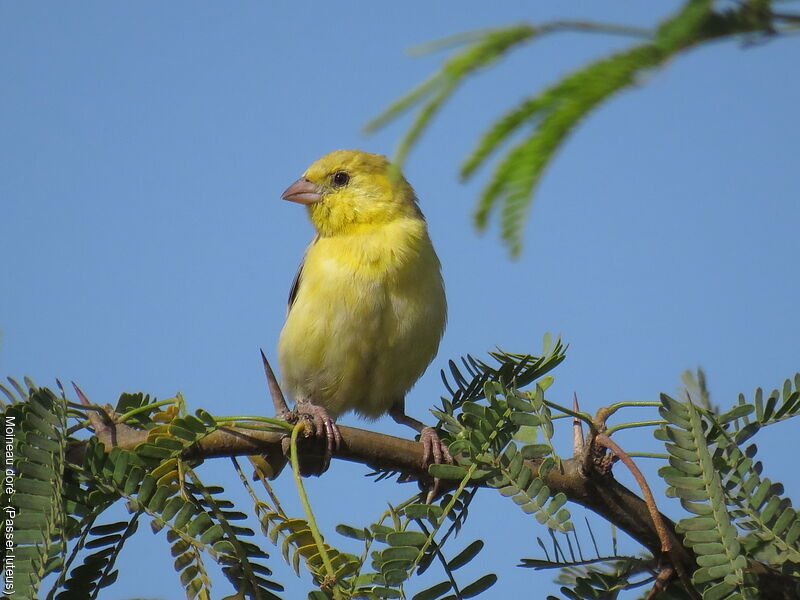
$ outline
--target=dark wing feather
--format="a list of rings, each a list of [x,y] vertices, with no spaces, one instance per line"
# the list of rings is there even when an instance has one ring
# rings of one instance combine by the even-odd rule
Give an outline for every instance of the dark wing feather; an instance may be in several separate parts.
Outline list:
[[[287,311],[291,310],[291,308],[296,298],[299,288],[304,262],[305,261],[301,261],[292,283],[289,293]]]
[[[290,311],[293,304],[297,296],[302,278],[303,267],[305,262],[305,255],[309,251],[307,249],[295,275],[294,279],[293,279],[289,293],[288,300],[287,312]],[[310,248],[318,240],[318,236],[315,236],[308,248]]]

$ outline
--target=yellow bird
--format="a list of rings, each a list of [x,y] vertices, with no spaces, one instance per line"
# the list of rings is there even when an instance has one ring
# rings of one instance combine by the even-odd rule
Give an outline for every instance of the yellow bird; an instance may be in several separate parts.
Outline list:
[[[412,187],[384,156],[356,150],[337,150],[316,161],[282,194],[283,199],[305,204],[317,233],[308,247],[290,293],[287,318],[280,336],[278,351],[284,389],[294,398],[299,412],[313,418],[318,436],[327,438],[329,456],[342,440],[334,419],[351,410],[371,420],[388,413],[398,422],[416,428],[425,447],[425,463],[451,459],[434,429],[405,414],[404,398],[435,356],[445,327],[447,306],[440,265]]]

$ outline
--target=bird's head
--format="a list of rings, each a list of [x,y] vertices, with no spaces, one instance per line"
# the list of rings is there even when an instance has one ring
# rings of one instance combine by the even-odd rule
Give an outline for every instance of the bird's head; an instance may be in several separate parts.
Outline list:
[[[310,218],[320,235],[329,236],[354,232],[360,229],[387,223],[400,218],[422,218],[413,190],[397,169],[393,169],[385,156],[354,150],[337,150],[324,156],[312,164],[301,177],[283,193],[281,198],[307,205]]]

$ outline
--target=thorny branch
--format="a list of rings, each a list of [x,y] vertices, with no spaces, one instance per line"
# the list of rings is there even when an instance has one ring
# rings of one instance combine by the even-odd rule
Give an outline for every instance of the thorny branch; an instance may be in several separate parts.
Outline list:
[[[675,572],[691,573],[698,569],[694,552],[684,546],[672,520],[659,513],[664,528],[660,536],[647,502],[614,479],[609,470],[585,468],[585,455],[593,445],[587,443],[584,454],[560,461],[560,465],[543,475],[539,473],[540,460],[527,460],[523,462],[533,477],[541,477],[553,493],[563,492],[569,500],[588,508],[626,532],[650,551],[662,566],[659,587]],[[423,443],[353,427],[339,426],[343,442],[332,457],[359,463],[381,471],[394,471],[404,474],[404,480],[430,481],[430,476],[422,466]],[[277,464],[285,463],[285,433],[225,425],[184,450],[184,459],[194,461],[222,457],[261,455]],[[147,440],[147,431],[115,422],[113,412],[107,412],[104,418],[94,411],[89,411],[90,419],[97,436],[107,449],[117,446],[130,450]],[[750,569],[759,579],[760,588],[769,598],[791,600],[794,586],[781,574],[758,562],[751,562]],[[325,452],[325,442],[312,437],[300,441],[300,451],[309,458],[321,460]],[[81,463],[87,443],[79,440],[68,447],[67,460],[73,463]],[[459,481],[442,480],[440,493],[454,489]],[[90,402],[76,386],[79,397],[86,407]],[[592,433],[596,441],[602,426]],[[603,420],[609,414],[597,415]],[[478,485],[486,486],[484,482],[476,481]]]

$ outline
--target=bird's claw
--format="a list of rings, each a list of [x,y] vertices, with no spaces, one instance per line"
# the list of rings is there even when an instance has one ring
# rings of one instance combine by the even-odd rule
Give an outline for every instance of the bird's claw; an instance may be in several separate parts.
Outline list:
[[[424,427],[420,433],[420,441],[423,445],[423,455],[422,464],[426,467],[432,464],[441,464],[444,462],[448,464],[452,464],[453,460],[446,445],[442,443],[436,431],[433,427]]]
[[[282,410],[276,411],[275,418],[279,419],[291,424],[295,424],[299,420],[300,416],[295,410],[290,410]]]
[[[342,437],[338,427],[333,419],[324,407],[307,402],[298,402],[295,410],[300,417],[308,420],[313,423],[315,435],[318,439],[326,439],[326,450],[321,470],[322,473],[327,470],[330,464],[331,458],[334,452],[340,449],[342,442]]]
[[[424,427],[420,433],[420,441],[423,445],[423,467],[427,469],[430,464],[453,464],[453,460],[446,445],[443,444],[436,431],[433,427]],[[430,505],[438,493],[440,485],[440,478],[434,478],[433,483],[426,497],[426,503]]]

